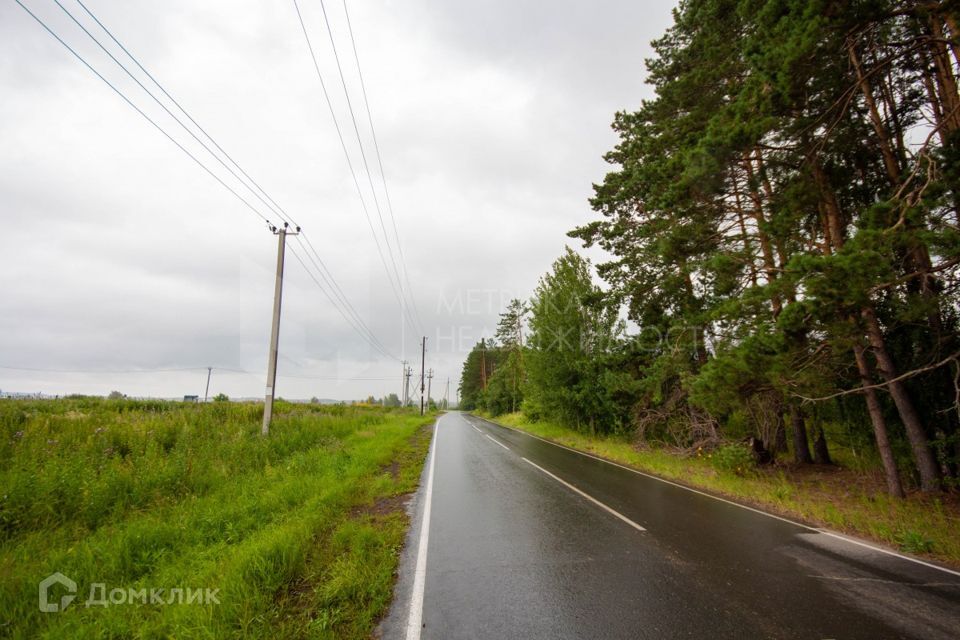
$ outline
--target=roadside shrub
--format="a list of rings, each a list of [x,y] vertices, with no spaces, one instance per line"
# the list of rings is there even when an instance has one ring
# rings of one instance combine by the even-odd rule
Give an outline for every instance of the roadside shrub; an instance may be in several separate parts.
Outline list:
[[[752,454],[747,447],[739,444],[726,444],[715,450],[711,455],[711,463],[718,470],[737,474],[738,475],[744,475],[753,470],[755,466],[755,462]]]
[[[934,546],[933,542],[921,533],[911,530],[907,530],[900,533],[897,537],[897,542],[901,550],[908,553],[929,553],[933,551]]]

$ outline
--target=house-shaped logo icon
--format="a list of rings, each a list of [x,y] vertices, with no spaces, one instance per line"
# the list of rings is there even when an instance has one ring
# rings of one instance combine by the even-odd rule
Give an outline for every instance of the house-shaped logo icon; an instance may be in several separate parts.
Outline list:
[[[76,597],[77,584],[72,580],[61,573],[55,572],[39,583],[39,610],[42,612],[56,612],[63,611]],[[55,583],[61,585],[70,593],[60,598],[59,604],[49,601],[48,593]]]

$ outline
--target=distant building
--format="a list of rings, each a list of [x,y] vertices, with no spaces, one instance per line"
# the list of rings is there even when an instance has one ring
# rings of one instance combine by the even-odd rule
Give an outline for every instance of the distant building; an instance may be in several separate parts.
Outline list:
[[[183,398],[183,402],[191,402],[196,403],[200,400],[198,395],[184,395]]]

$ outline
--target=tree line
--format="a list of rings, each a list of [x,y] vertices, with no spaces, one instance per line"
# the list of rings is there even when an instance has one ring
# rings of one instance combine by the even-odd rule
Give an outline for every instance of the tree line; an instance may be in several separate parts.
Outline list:
[[[674,25],[652,45],[656,55],[645,64],[656,95],[635,111],[617,113],[612,125],[620,140],[605,157],[613,168],[595,188],[591,204],[599,218],[569,232],[587,247],[600,246],[610,258],[595,267],[603,287],[594,282],[591,264],[569,248],[542,279],[529,303],[516,301],[504,312],[497,338],[479,343],[465,363],[460,386],[464,405],[497,413],[515,410],[598,433],[621,432],[689,448],[753,434],[765,458],[791,453],[796,464],[830,463],[830,438],[860,442],[879,458],[891,495],[903,496],[905,483],[929,493],[957,483],[960,454],[960,381],[957,278],[960,259],[960,97],[957,80],[960,58],[957,2],[786,0],[684,0],[674,12]]]

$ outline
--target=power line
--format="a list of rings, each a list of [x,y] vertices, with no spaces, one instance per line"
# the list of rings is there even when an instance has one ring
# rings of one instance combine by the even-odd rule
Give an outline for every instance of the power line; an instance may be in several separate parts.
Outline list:
[[[327,32],[350,117],[356,137],[368,183],[370,188],[381,229],[390,259],[394,274],[400,287],[401,298],[404,292],[400,272],[397,265],[383,218],[382,212],[371,172],[367,158],[352,102],[346,82],[332,30],[326,9],[324,0],[319,0]],[[406,300],[402,300],[402,304],[406,305]],[[416,327],[422,331],[422,327]]]
[[[114,35],[81,0],[75,0],[84,10],[111,39],[136,65],[153,83],[184,115],[242,174],[252,184],[262,193],[271,204],[279,210],[274,212],[284,221],[289,222],[294,226],[298,226],[275,201],[243,168],[189,113]],[[59,6],[59,1],[55,0]]]
[[[213,178],[239,200],[256,215],[264,221],[269,223],[268,219],[255,207],[232,188],[188,150],[175,139],[155,121],[136,105],[121,91],[101,74],[82,56],[68,44],[44,22],[19,0],[14,1],[86,67],[108,86],[130,106]]]
[[[298,19],[317,76],[339,140],[346,159],[351,176],[360,200],[362,209],[369,228],[374,240],[378,255],[386,273],[388,281],[394,294],[402,309],[409,317],[409,312],[398,289],[399,282],[395,283],[392,273],[384,255],[379,238],[374,228],[366,201],[361,187],[335,111],[320,68],[318,60],[297,0],[292,0]]]
[[[63,11],[115,61],[146,92],[198,142],[236,178],[240,181],[264,204],[283,220],[295,224],[292,217],[285,210],[186,110],[97,17],[81,0],[76,1],[112,40],[186,117],[237,169],[264,197],[248,185],[208,147],[178,118],[173,114],[108,51],[76,19],[58,0],[54,0]],[[333,275],[326,266],[312,242],[305,237],[308,248],[307,256],[315,263],[319,263],[321,275],[344,305],[362,326],[366,326],[351,304]]]
[[[286,222],[293,219],[186,110],[92,12],[79,0],[78,3],[99,26],[150,79],[160,90],[247,179],[262,193],[263,197],[239,176],[154,94],[122,63],[67,9],[58,0],[54,0],[61,10],[123,70],[145,92],[235,178],[269,209]],[[203,163],[172,137],[168,132],[133,103],[124,93],[111,83],[25,6],[18,0],[18,4],[89,69],[116,92],[120,97],[206,171],[263,220],[269,222],[263,214],[215,174]],[[308,258],[312,254],[322,267],[321,274],[325,281],[329,280],[331,288],[356,319],[379,345],[378,350],[388,357],[392,357],[366,326],[325,264],[310,240],[305,238],[309,247]]]
[[[291,246],[291,252],[304,268],[308,275],[321,290],[333,306],[360,336],[383,355],[391,359],[396,359],[370,329],[348,301],[345,305],[347,312],[345,313],[335,298],[336,291],[332,297],[325,287],[314,276],[308,265],[302,260],[297,252]],[[324,274],[318,269],[319,276],[326,282]],[[313,259],[307,254],[308,259]]]
[[[385,349],[376,337],[368,328],[366,333],[344,312],[334,298],[320,282],[311,270],[291,245],[290,251],[305,270],[307,274],[324,294],[327,299],[348,323],[354,331],[377,351],[386,357],[395,360],[400,360]]]
[[[306,234],[301,234],[304,238],[299,241],[304,248],[309,250],[306,256],[318,267],[318,271],[325,282],[329,281],[332,290],[344,306],[364,329],[372,336],[376,338],[375,334],[368,328],[360,315],[353,306],[340,286],[328,268]],[[378,339],[378,343],[382,344]]]
[[[343,0],[343,7],[360,84],[362,95],[376,155],[384,191],[385,198],[394,233],[404,278],[410,295],[414,315],[422,332],[418,310],[412,294],[413,289],[410,281],[394,212],[384,168],[369,101],[351,22],[347,5],[347,0]]]
[[[369,328],[360,315],[352,305],[339,285],[329,271],[322,259],[313,247],[312,243],[306,238],[306,244],[302,241],[299,242],[304,249],[308,248],[313,249],[312,256],[308,250],[306,256],[316,268],[318,273],[343,306],[351,315],[365,332],[381,347],[383,351],[388,351],[383,344]]]
[[[223,167],[269,210],[286,222],[291,222],[243,179],[181,120],[122,63],[58,0],[54,0],[55,4],[118,66],[159,106],[219,163]],[[97,18],[78,0],[79,4],[141,69],[144,68]],[[178,107],[204,134],[208,139],[212,139],[186,112],[175,100]],[[154,83],[169,97],[169,95],[149,73],[144,70]],[[224,152],[234,165],[238,167],[243,174],[247,175],[232,158]]]

